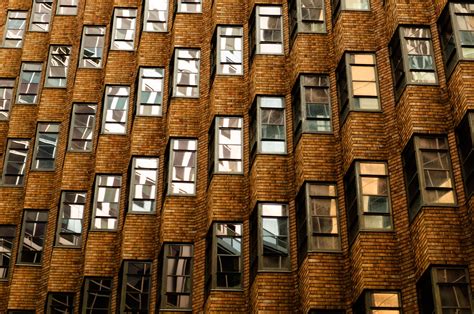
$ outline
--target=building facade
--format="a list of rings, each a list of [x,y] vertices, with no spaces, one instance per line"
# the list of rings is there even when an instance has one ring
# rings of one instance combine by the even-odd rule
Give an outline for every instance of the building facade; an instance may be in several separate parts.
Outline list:
[[[473,313],[474,255],[473,207],[474,173],[474,6],[471,1],[423,0],[209,0],[0,0],[0,294],[0,313],[147,313],[191,311],[201,313],[259,312],[336,313]]]

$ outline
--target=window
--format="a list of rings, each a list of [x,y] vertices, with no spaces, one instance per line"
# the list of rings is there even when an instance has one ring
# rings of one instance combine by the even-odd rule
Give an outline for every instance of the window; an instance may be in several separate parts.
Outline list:
[[[336,71],[336,75],[340,108],[341,120],[345,120],[350,111],[380,111],[380,107],[378,85],[378,76],[376,66],[376,59],[374,54],[368,53],[345,53],[342,58]]]
[[[86,192],[63,191],[61,197],[60,209],[56,237],[56,246],[75,247],[80,247],[82,240],[82,227],[86,201]]]
[[[140,68],[139,81],[139,89],[137,103],[137,116],[161,116],[162,114],[163,91],[164,81],[164,68]]]
[[[123,265],[123,274],[122,283],[120,313],[148,313],[149,308],[151,277],[151,262],[125,261]]]
[[[21,71],[17,91],[17,95],[16,102],[20,104],[36,104],[38,101],[38,96],[40,88],[40,84],[42,72],[42,63],[22,63]]]
[[[327,183],[305,183],[302,187],[296,199],[297,228],[298,240],[298,261],[302,263],[307,251],[339,251],[341,248],[341,243],[339,231],[339,224],[338,220],[339,212],[337,198],[337,189],[335,184]]]
[[[66,88],[67,80],[67,75],[69,64],[71,50],[71,46],[51,46],[50,51],[49,60],[46,74],[45,87],[51,87]]]
[[[78,8],[78,4],[79,0],[58,0],[57,6],[57,10],[56,14],[59,15],[77,15]]]
[[[0,79],[0,121],[4,120],[8,120],[11,106],[11,103],[13,95],[13,89],[15,85],[15,79]]]
[[[146,0],[145,4],[144,27],[144,31],[149,32],[167,32],[168,20],[168,0]]]
[[[119,214],[121,183],[121,176],[115,175],[97,175],[95,185],[95,194],[93,206],[92,230],[116,230]]]
[[[243,134],[242,130],[243,124],[243,119],[240,117],[216,117],[214,122],[210,129],[209,142],[209,174],[218,173],[242,173],[243,169],[242,155],[243,151]]]
[[[114,11],[113,25],[111,50],[118,50],[133,51],[134,49],[135,36],[136,22],[137,10],[133,9],[115,8]]]
[[[23,39],[25,32],[26,27],[27,11],[8,11],[8,13],[5,32],[4,36],[3,47],[8,48],[21,48],[23,43]]]
[[[31,15],[30,28],[29,30],[33,32],[48,32],[49,30],[51,18],[51,13],[53,2],[53,0],[33,0],[32,13]]]
[[[331,109],[329,83],[329,77],[326,75],[300,75],[294,86],[292,91],[294,128],[294,136],[298,139],[302,133],[327,133],[332,132],[331,117]]]
[[[453,178],[448,143],[445,136],[424,136],[413,136],[405,148],[402,156],[403,160],[404,168],[410,219],[414,218],[422,206],[449,206],[455,205],[456,201],[453,183]]]
[[[102,64],[104,49],[104,42],[105,38],[106,28],[101,26],[84,26],[82,37],[81,50],[80,55],[79,68],[101,68]]]
[[[392,230],[392,225],[389,182],[387,166],[385,162],[366,161],[355,161],[350,168],[344,178],[347,214],[348,216],[348,227],[349,239],[352,243],[359,231],[382,230]]]
[[[164,244],[164,251],[163,268],[161,289],[161,309],[173,310],[182,309],[192,309],[192,295],[193,244],[178,244],[170,243],[168,244]]]
[[[25,139],[8,139],[7,148],[4,159],[2,182],[3,186],[23,186],[27,157],[28,159],[29,140]]]
[[[132,212],[155,212],[157,183],[159,158],[141,157],[133,157],[132,164],[131,187],[129,209]]]
[[[111,296],[112,284],[112,279],[104,277],[98,277],[94,278],[84,278],[84,294],[82,306],[82,313],[92,314],[93,313],[109,313],[110,311]]]
[[[314,309],[310,309],[308,313],[309,314],[346,314],[346,311],[344,310],[326,310]]]
[[[459,60],[474,60],[474,4],[468,4],[466,0],[465,3],[453,3],[451,2],[447,4],[438,21],[438,28],[441,39],[441,45],[446,69],[446,73],[449,78]]]
[[[459,147],[459,153],[461,161],[464,183],[466,190],[468,199],[474,191],[474,123],[474,111],[469,111],[464,117],[459,125],[456,130],[457,140]]]
[[[202,7],[201,0],[177,0],[177,13],[201,13],[202,11]]]
[[[243,27],[239,26],[217,26],[211,45],[211,74],[213,77],[216,73],[219,75],[239,75],[243,74]]]
[[[286,134],[285,111],[285,102],[283,97],[265,96],[256,96],[254,103],[250,111],[250,117],[251,121],[250,126],[250,139],[251,159],[254,159],[256,153],[271,154],[286,154]]]
[[[7,225],[0,225],[0,280],[8,278],[10,264],[12,251],[13,247],[13,241],[15,236],[16,228],[15,226]]]
[[[48,295],[47,304],[46,314],[67,313],[74,313],[74,294],[72,293],[55,292],[51,293],[51,291]]]
[[[370,9],[370,0],[331,0],[331,2],[333,14],[332,19],[333,17],[333,22],[334,24],[336,20],[339,15],[341,10],[348,10],[369,11]]]
[[[356,303],[353,308],[353,314],[380,313],[401,314],[402,312],[401,306],[400,293],[395,291],[386,291],[383,290],[379,291],[364,291]]]
[[[36,137],[35,149],[33,159],[32,166],[32,170],[55,170],[55,160],[57,152],[58,139],[59,133],[59,124],[55,123],[38,123]]]
[[[95,126],[95,118],[97,106],[94,104],[74,104],[73,107],[72,119],[70,128],[69,139],[69,145],[68,150],[75,152],[88,152],[92,151],[93,139],[94,132]]]
[[[325,14],[325,5],[324,0],[291,0],[289,3],[289,15],[290,37],[293,42],[298,33],[326,33]]]
[[[250,58],[251,60],[255,54],[273,54],[280,55],[284,53],[283,46],[283,34],[282,8],[279,6],[264,6],[256,5],[249,22],[249,36]]]
[[[172,97],[186,97],[195,98],[199,97],[199,80],[200,58],[200,49],[175,49],[174,55],[172,59],[174,62],[174,68],[171,64],[169,69],[174,69],[174,71],[170,70],[170,75],[173,75],[172,85],[173,89]]]
[[[41,262],[48,217],[48,211],[26,210],[24,212],[21,238],[21,242],[18,255],[18,263],[40,264]]]
[[[102,133],[107,134],[126,134],[127,130],[128,111],[129,101],[129,93],[130,89],[128,86],[108,85],[106,87],[106,92],[104,104],[105,104],[105,111],[102,124]]]
[[[212,289],[241,289],[242,281],[242,223],[216,223],[212,224],[212,238],[208,240],[208,245],[212,258],[207,265],[207,271]]]
[[[420,305],[420,313],[424,314],[433,313],[450,313],[469,314],[473,313],[471,301],[472,300],[469,282],[469,275],[467,269],[463,267],[454,267],[446,266],[444,267],[431,267],[425,272],[417,283],[418,301]]]
[[[288,210],[287,205],[283,204],[269,203],[258,203],[257,207],[252,214],[250,224],[250,238],[255,240],[251,241],[250,250],[250,260],[251,278],[255,278],[256,271],[289,271],[291,266],[290,256],[289,241]]]
[[[170,150],[168,176],[169,180],[168,185],[168,195],[195,195],[196,176],[197,140],[193,139],[171,139],[170,144],[171,152]]]
[[[390,51],[396,99],[399,99],[404,89],[407,84],[437,84],[437,77],[433,53],[433,49],[431,41],[431,35],[429,27],[418,27],[400,26],[395,33],[390,43],[389,47]]]

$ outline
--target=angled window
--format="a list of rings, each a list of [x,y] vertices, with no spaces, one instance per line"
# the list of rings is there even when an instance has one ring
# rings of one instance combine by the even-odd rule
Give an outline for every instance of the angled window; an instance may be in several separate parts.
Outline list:
[[[51,46],[50,50],[49,59],[46,75],[45,83],[45,87],[51,87],[66,88],[67,80],[67,76],[70,59],[71,50],[71,46]]]
[[[332,16],[333,22],[334,24],[341,11],[344,10],[368,11],[370,10],[370,0],[331,0],[332,10]]]
[[[164,251],[162,280],[161,287],[161,304],[160,309],[167,310],[191,310],[192,306],[192,292],[193,248],[193,244],[181,244],[169,243],[164,245]]]
[[[106,28],[102,26],[84,26],[83,30],[79,63],[79,68],[101,68],[103,63],[104,45],[105,38]]]
[[[55,246],[76,247],[81,247],[82,235],[83,217],[85,209],[86,199],[86,192],[63,191],[61,197],[60,209],[57,228]]]
[[[429,27],[420,27],[400,26],[396,31],[389,45],[396,99],[399,99],[406,85],[413,84],[426,85],[437,83],[437,76],[431,39],[431,35]]]
[[[130,192],[129,211],[132,212],[137,212],[146,213],[155,212],[157,183],[159,159],[158,158],[142,157],[133,157],[132,162],[132,168]]]
[[[452,206],[456,204],[456,199],[454,190],[453,177],[448,143],[445,136],[415,135],[406,146],[402,155],[404,168],[410,219],[413,219],[423,206]]]
[[[228,289],[241,289],[242,285],[242,223],[221,222],[212,224],[212,238],[211,243],[206,244],[211,246],[209,253],[213,256],[208,263],[208,273],[211,277],[211,289],[227,290]]]
[[[243,74],[243,26],[217,26],[215,32],[211,45],[211,74],[213,77],[216,73],[219,75],[239,75]]]
[[[8,48],[21,48],[23,44],[23,40],[25,32],[26,27],[27,11],[8,11],[8,13],[3,43],[3,47]]]
[[[349,237],[350,243],[354,240],[359,231],[383,230],[392,230],[392,225],[390,195],[387,166],[385,162],[367,161],[355,161],[347,172],[344,178]]]
[[[33,32],[48,32],[50,27],[51,15],[53,0],[33,0],[33,3],[29,30]]]
[[[168,174],[168,186],[167,195],[195,195],[196,191],[196,174],[197,144],[197,140],[193,139],[171,139],[170,142],[169,165]]]
[[[243,169],[243,145],[242,147],[243,139],[243,119],[240,117],[216,117],[212,126],[211,126],[209,138],[209,175],[216,173],[242,173]]]
[[[401,314],[402,312],[400,296],[400,293],[396,291],[383,290],[377,291],[369,291],[365,290],[354,305],[352,309],[354,314],[379,313]]]
[[[291,0],[289,3],[289,15],[290,37],[293,42],[298,33],[326,33],[325,14],[325,0]]]
[[[95,182],[95,192],[93,206],[92,224],[91,229],[94,230],[116,230],[120,208],[121,177],[122,176],[114,175],[97,175]]]
[[[113,25],[111,50],[118,50],[133,51],[134,49],[136,25],[137,10],[135,9],[115,8],[114,10]]]
[[[341,120],[344,121],[350,111],[381,111],[379,98],[378,79],[375,54],[371,53],[345,53],[342,58],[336,71],[336,75],[340,108]]]
[[[95,126],[96,114],[97,106],[94,104],[73,104],[73,110],[72,117],[70,126],[69,139],[69,143],[68,150],[75,152],[88,152],[92,151],[93,141]]]
[[[144,25],[143,30],[146,32],[167,32],[168,20],[168,0],[145,0],[145,12],[143,24]]]
[[[57,150],[59,133],[59,124],[55,123],[38,123],[36,137],[35,148],[33,158],[32,166],[32,170],[55,170],[55,159],[57,154]]]
[[[148,313],[149,309],[151,281],[151,262],[131,261],[124,261],[123,265],[123,269],[121,293],[120,313]]]
[[[24,210],[23,221],[20,245],[18,255],[18,263],[40,264],[41,262],[48,218],[48,211]]]
[[[0,121],[7,120],[8,120],[13,96],[13,91],[15,84],[15,79],[0,79]]]
[[[281,6],[266,6],[256,5],[249,21],[249,36],[250,58],[251,60],[255,54],[272,54],[281,55],[284,53],[283,38],[283,27],[282,10]]]
[[[92,314],[93,313],[110,313],[111,294],[112,286],[112,279],[105,277],[86,277],[84,280],[84,287],[82,309],[82,313]]]
[[[474,191],[474,111],[468,111],[457,128],[456,130],[457,140],[459,147],[459,153],[461,161],[463,177],[467,196],[469,199]]]
[[[456,1],[457,3],[450,2],[445,7],[438,20],[438,28],[441,39],[441,44],[447,76],[450,76],[459,60],[474,60],[474,4],[469,4],[470,1],[464,0],[466,1]]]
[[[287,205],[274,203],[258,203],[250,219],[250,235],[253,240],[250,249],[250,267],[253,274],[251,277],[255,277],[257,271],[289,271],[291,266],[289,242],[289,231],[288,210]]]
[[[126,86],[112,85],[106,85],[106,92],[104,102],[104,116],[102,120],[102,134],[126,134],[127,130],[128,111],[129,105],[129,99],[130,87]]]
[[[4,160],[2,181],[2,185],[7,186],[23,186],[25,173],[26,164],[28,156],[29,144],[29,139],[8,139],[7,147],[6,152],[4,156]]]
[[[0,225],[0,280],[9,278],[8,277],[11,260],[11,256],[13,247],[13,242],[15,237],[16,227],[12,225]]]
[[[332,132],[331,117],[331,109],[329,83],[329,77],[326,75],[311,75],[300,75],[293,88],[292,94],[293,108],[293,117],[294,121],[293,125],[295,138],[299,138],[302,133],[327,133]]]
[[[298,239],[298,261],[302,262],[307,252],[318,251],[340,251],[341,247],[341,243],[338,218],[339,214],[336,185],[332,183],[305,183],[302,187],[296,199],[297,231]]]
[[[177,13],[201,13],[202,11],[202,4],[201,0],[177,0]]]
[[[36,104],[38,101],[38,96],[40,89],[40,84],[42,73],[42,63],[22,63],[20,76],[18,85],[17,90],[16,103],[21,104]]]
[[[251,160],[255,159],[255,154],[286,154],[287,150],[286,146],[286,132],[285,109],[285,100],[283,97],[273,96],[256,96],[254,103],[250,111],[250,148]]]
[[[170,71],[170,75],[173,75],[172,86],[173,90],[172,95],[174,97],[182,97],[195,98],[199,97],[199,81],[200,59],[200,49],[186,49],[176,48],[172,60],[174,62],[174,66],[170,66],[170,69],[174,69],[174,71]]]
[[[74,313],[74,293],[54,292],[49,292],[46,307],[46,314],[66,313],[69,314]]]
[[[450,313],[469,314],[473,313],[471,290],[469,282],[469,276],[468,269],[464,267],[448,266],[431,267],[422,275],[417,284],[418,302],[421,314],[442,313]]]
[[[164,81],[164,68],[140,68],[139,75],[139,83],[138,81],[139,88],[137,100],[137,105],[136,116],[161,116],[162,114],[163,93]]]
[[[56,14],[59,15],[77,15],[78,8],[78,4],[79,0],[58,0],[57,5],[57,10]]]

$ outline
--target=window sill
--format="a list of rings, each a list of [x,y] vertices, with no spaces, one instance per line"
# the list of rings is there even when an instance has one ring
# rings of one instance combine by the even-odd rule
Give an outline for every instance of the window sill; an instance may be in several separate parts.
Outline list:
[[[42,264],[40,263],[29,263],[19,262],[14,265],[16,266],[21,266],[32,267],[41,268],[42,266]]]
[[[172,95],[171,98],[171,100],[178,99],[186,99],[199,100],[200,96],[178,96]]]
[[[64,249],[69,250],[73,249],[75,250],[79,250],[83,247],[79,246],[69,246],[57,245],[53,245],[53,248],[58,249]]]
[[[211,288],[210,290],[211,294],[213,292],[221,292],[238,293],[242,293],[244,292],[243,288]]]
[[[280,270],[276,269],[272,270],[259,269],[258,271],[257,269],[257,276],[258,274],[273,273],[279,273],[290,274],[293,272],[290,270]]]
[[[131,216],[135,215],[140,216],[142,215],[147,216],[151,216],[156,215],[156,211],[148,212],[131,211],[129,211],[125,214],[128,216],[129,215],[133,215]]]
[[[24,46],[16,47],[12,47],[4,46],[0,46],[0,48],[5,49],[22,49],[23,47]]]
[[[49,89],[58,90],[62,90],[66,91],[67,90],[67,86],[50,86],[44,85],[43,89]]]
[[[319,254],[335,254],[339,255],[343,253],[342,250],[342,249],[335,250],[325,249],[316,250],[314,249],[308,249],[307,253],[310,254],[314,255]]]
[[[30,169],[30,172],[47,172],[51,173],[56,171],[56,169]]]
[[[96,232],[100,233],[107,232],[116,233],[119,231],[116,229],[90,229],[89,232]]]
[[[92,150],[84,151],[79,150],[75,150],[67,149],[67,151],[65,152],[74,154],[78,153],[76,154],[85,154],[90,153],[88,154],[92,153]]]

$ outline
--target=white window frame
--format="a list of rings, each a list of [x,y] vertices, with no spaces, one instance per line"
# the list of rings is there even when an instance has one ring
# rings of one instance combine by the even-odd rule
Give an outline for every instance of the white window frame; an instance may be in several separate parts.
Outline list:
[[[28,13],[27,11],[14,11],[10,10],[12,11],[8,11],[7,20],[5,24],[5,28],[2,47],[5,48],[18,48],[18,49],[22,48],[23,44],[24,37],[26,30],[27,21]],[[19,28],[9,28],[10,22],[17,20],[23,20],[22,26]],[[16,38],[8,37],[10,31],[17,31]],[[8,41],[14,41],[20,44],[12,46],[7,44]]]
[[[110,50],[127,51],[135,51],[135,43],[137,20],[137,8],[121,8],[117,7],[114,8],[113,21],[113,26],[111,40],[111,45]],[[122,19],[126,20],[129,19],[131,20],[131,28],[118,28],[118,24],[123,23]],[[131,38],[118,38],[119,31],[126,31],[126,35],[130,30],[132,33]]]

